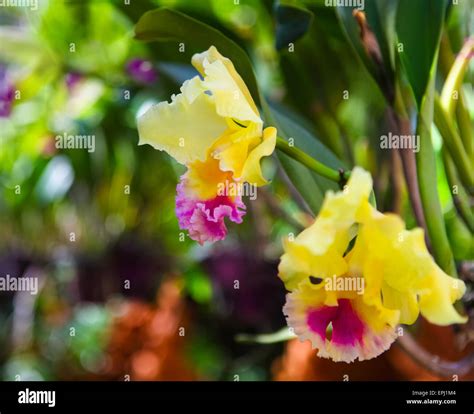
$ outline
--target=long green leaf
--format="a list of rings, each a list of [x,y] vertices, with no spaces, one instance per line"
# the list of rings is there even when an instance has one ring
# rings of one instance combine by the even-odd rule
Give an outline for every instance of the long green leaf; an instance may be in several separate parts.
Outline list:
[[[445,111],[439,98],[436,94],[434,100],[434,120],[438,129],[449,152],[455,163],[456,168],[459,174],[460,179],[470,194],[474,194],[474,175],[469,158],[465,150],[460,136],[454,124],[451,119]]]
[[[365,16],[367,20],[368,28],[375,37],[376,45],[369,41],[373,53],[376,48],[380,51],[379,62],[376,61],[374,56],[370,56],[361,36],[359,24],[353,14],[353,9],[349,7],[337,7],[336,9],[341,27],[348,41],[368,71],[377,83],[387,98],[393,99],[393,85],[395,62],[395,41],[396,37],[395,28],[395,19],[398,0],[365,0]]]
[[[296,335],[287,327],[285,327],[273,333],[265,334],[238,334],[235,338],[236,342],[250,343],[267,344],[271,344],[281,342],[285,342],[290,340],[296,338]]]
[[[276,49],[280,50],[302,37],[309,30],[313,16],[312,12],[303,7],[291,4],[287,4],[283,1],[279,1],[275,7],[276,29]]]
[[[242,48],[233,41],[214,28],[178,11],[165,8],[159,8],[146,13],[140,18],[135,27],[135,37],[140,40],[145,41],[172,41],[184,44],[186,53],[201,52],[208,49],[212,45],[216,47],[221,54],[232,60],[237,71],[245,82],[251,94],[257,105],[261,104],[256,80],[249,57]]]
[[[453,256],[447,235],[439,198],[437,186],[436,159],[431,137],[431,130],[433,122],[435,89],[434,84],[435,66],[433,66],[430,83],[426,94],[423,99],[420,111],[418,115],[417,133],[420,137],[420,142],[419,151],[416,156],[420,194],[421,198],[428,231],[431,242],[434,257],[439,266],[447,273],[453,276],[457,275]]]
[[[398,41],[404,49],[400,53],[401,60],[414,94],[418,107],[421,108],[423,98],[427,89],[430,77],[430,73],[435,56],[436,56],[441,34],[445,14],[448,2],[447,0],[399,0],[397,15],[396,25]]]
[[[366,2],[366,8],[367,20],[375,35],[379,44],[384,61],[386,70],[390,73],[394,70],[396,63],[396,31],[395,29],[398,0],[370,0]]]

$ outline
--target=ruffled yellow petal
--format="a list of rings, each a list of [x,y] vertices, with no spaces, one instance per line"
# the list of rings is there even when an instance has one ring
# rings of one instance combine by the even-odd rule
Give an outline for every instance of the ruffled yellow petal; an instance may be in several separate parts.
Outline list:
[[[222,187],[227,183],[232,183],[233,181],[232,173],[223,171],[219,167],[219,161],[211,157],[208,157],[204,162],[196,161],[188,165],[188,170],[186,174],[187,180],[187,189],[192,193],[195,198],[202,200],[208,200],[220,195],[226,195],[224,194],[219,194],[219,190],[226,190]]]
[[[181,94],[173,96],[171,103],[163,102],[153,106],[143,115],[138,120],[138,130],[140,138],[139,144],[148,144],[159,150],[164,150],[179,162],[185,164],[196,160],[205,161],[208,151],[213,144],[223,133],[226,129],[226,121],[216,113],[214,98],[202,92],[199,85],[198,77],[184,83],[181,89]]]
[[[266,185],[268,182],[263,176],[260,163],[262,158],[266,156],[270,156],[274,151],[276,144],[277,130],[273,127],[264,128],[262,142],[254,148],[252,149],[247,158],[243,167],[241,175],[242,180],[247,182],[253,185],[260,186]]]
[[[213,146],[212,151],[212,156],[220,161],[220,168],[224,171],[233,171],[235,179],[239,179],[251,148],[261,141],[260,133],[262,129],[251,122],[247,127],[238,126],[233,120],[227,119],[228,129],[216,142]]]
[[[385,306],[390,309],[398,309],[400,312],[400,323],[410,325],[416,321],[419,315],[419,308],[417,296],[414,292],[400,292],[392,288],[385,283],[383,283],[382,290],[383,301]]]
[[[349,266],[350,272],[359,272],[364,275],[366,282],[366,290],[369,302],[381,304],[383,299],[383,305],[390,309],[396,309],[400,311],[400,323],[407,324],[411,324],[415,322],[419,314],[419,311],[416,294],[406,291],[402,294],[394,288],[386,283],[385,274],[389,275],[388,278],[404,277],[397,270],[396,264],[386,262],[391,259],[387,253],[389,248],[384,241],[380,238],[390,234],[392,238],[397,238],[401,231],[405,230],[403,223],[398,217],[391,215],[387,215],[384,220],[379,220],[380,227],[376,227],[380,232],[370,232],[370,225],[362,224],[354,247],[348,256]],[[373,208],[365,217],[384,217]],[[393,259],[397,262],[397,257]]]
[[[376,304],[371,301],[367,301],[368,296],[364,294],[364,296],[356,297],[354,301],[354,307],[374,332],[382,332],[386,327],[395,328],[400,322],[400,311],[395,309],[390,309],[386,307],[381,303]]]
[[[237,126],[233,121],[229,121],[229,130],[214,144],[212,151],[213,156],[220,161],[220,168],[224,171],[233,171],[235,179],[243,182],[247,182],[253,185],[260,186],[264,185],[268,183],[264,177],[261,170],[260,163],[262,157],[271,155],[275,149],[277,132],[275,128],[271,127],[266,128],[263,132],[263,136],[260,137],[260,127],[255,124],[251,123],[246,127]]]
[[[314,223],[298,235],[294,241],[288,241],[285,245],[286,254],[282,258],[282,262],[279,269],[280,276],[288,290],[293,289],[301,280],[310,275],[317,277],[329,277],[333,275],[340,275],[347,272],[347,263],[343,256],[346,251],[350,241],[355,236],[357,215],[360,208],[367,202],[371,191],[372,181],[370,175],[360,168],[355,168],[344,191],[336,193],[328,192],[324,201],[320,212]]]
[[[335,193],[331,191],[327,193],[319,214],[313,225],[298,236],[298,242],[307,246],[315,255],[322,255],[333,243],[338,241],[339,232],[348,232],[351,227],[356,223],[356,218],[359,208],[368,200],[372,186],[372,180],[369,174],[360,168],[355,167],[344,191]],[[340,240],[344,245],[347,239],[344,237]]]
[[[383,268],[384,281],[393,288],[400,291],[406,291],[412,288],[418,279],[423,277],[434,263],[425,245],[423,231],[418,228],[410,231],[406,230],[403,222],[399,217],[392,214],[387,214],[378,216],[364,225],[362,230],[365,234],[365,239],[370,242],[369,249],[372,256],[383,259]]]
[[[411,230],[406,230],[403,222],[399,217],[392,214],[382,214],[374,212],[360,227],[358,236],[349,268],[362,270],[368,287],[373,286],[377,289],[381,288],[384,305],[389,308],[401,310],[401,322],[407,324],[413,323],[420,312],[427,319],[434,324],[443,325],[465,322],[465,318],[459,315],[452,304],[463,295],[465,287],[463,282],[452,278],[443,272],[436,264],[426,248],[423,231],[418,228]]]
[[[465,292],[465,284],[461,280],[455,279],[447,275],[440,269],[436,267],[432,273],[422,281],[418,286],[420,290],[419,299],[419,305],[421,313],[426,319],[432,323],[439,325],[448,325],[456,323],[466,323],[467,317],[461,316],[452,305],[455,301],[461,298]]]
[[[207,51],[194,55],[192,59],[193,66],[201,73],[204,78],[203,84],[212,94],[216,99],[217,112],[222,116],[236,119],[242,121],[250,121],[262,124],[258,111],[245,83],[237,72],[231,60],[221,55],[213,45]]]
[[[343,257],[343,253],[334,249],[328,249],[324,255],[319,256],[315,256],[304,246],[299,244],[295,241],[286,240],[284,243],[285,253],[281,258],[279,266],[279,276],[289,291],[297,287],[302,281],[307,280],[311,276],[319,278],[325,278],[346,273],[347,269],[347,264]]]

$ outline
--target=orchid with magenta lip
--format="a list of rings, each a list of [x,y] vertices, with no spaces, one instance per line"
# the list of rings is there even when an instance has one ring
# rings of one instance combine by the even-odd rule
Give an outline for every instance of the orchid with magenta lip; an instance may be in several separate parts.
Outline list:
[[[421,229],[406,230],[403,221],[395,214],[382,214],[369,204],[369,197],[372,186],[372,180],[369,174],[356,166],[344,191],[338,193],[328,192],[320,212],[314,223],[297,236],[293,241],[287,240],[279,268],[279,274],[289,292],[284,310],[288,323],[301,340],[310,340],[320,356],[346,362],[371,359],[388,349],[397,336],[395,329],[398,324],[414,324],[420,313],[433,324],[446,325],[465,322],[466,318],[458,314],[452,304],[466,292],[464,283],[445,274],[436,264],[427,250]],[[327,283],[338,277],[343,282],[352,277],[363,277],[364,287],[362,293],[348,287],[353,285],[346,283]]]
[[[272,154],[276,144],[276,129],[272,127],[263,128],[263,122],[245,83],[235,69],[231,61],[220,54],[212,45],[207,51],[193,56],[192,63],[202,77],[198,76],[184,82],[180,94],[172,96],[171,103],[162,102],[150,108],[138,121],[140,144],[149,144],[157,149],[165,151],[182,164],[186,165],[188,169],[181,179],[177,188],[176,209],[180,227],[188,230],[190,237],[202,244],[207,241],[212,242],[224,239],[227,233],[225,217],[236,223],[241,223],[245,212],[245,207],[239,194],[222,194],[219,189],[223,183],[231,183],[242,184],[246,182],[258,186],[266,185],[267,181],[263,176],[260,165],[261,158]]]

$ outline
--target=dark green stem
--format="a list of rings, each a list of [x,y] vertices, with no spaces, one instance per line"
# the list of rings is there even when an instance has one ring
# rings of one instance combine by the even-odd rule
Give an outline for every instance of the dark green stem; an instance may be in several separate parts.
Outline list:
[[[329,167],[313,158],[301,150],[294,146],[289,144],[287,141],[279,137],[277,139],[276,147],[290,157],[320,175],[339,184],[342,188],[346,183],[350,175],[350,171],[346,171],[342,169],[338,170]]]
[[[455,162],[455,165],[459,174],[460,179],[470,194],[474,194],[474,177],[468,156],[463,147],[462,141],[455,127],[449,118],[447,113],[443,107],[440,98],[435,95],[434,104],[434,121],[452,158]]]
[[[474,217],[469,204],[469,197],[464,190],[462,186],[459,186],[457,174],[454,164],[450,156],[447,152],[443,147],[442,152],[446,175],[454,205],[459,216],[464,222],[471,232],[474,232]],[[457,192],[454,191],[457,187]]]

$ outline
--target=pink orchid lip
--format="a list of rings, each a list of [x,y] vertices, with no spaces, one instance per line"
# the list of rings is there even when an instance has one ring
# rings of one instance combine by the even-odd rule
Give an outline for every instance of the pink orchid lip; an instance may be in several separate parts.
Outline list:
[[[309,309],[307,316],[307,324],[311,331],[318,335],[324,340],[327,338],[327,329],[330,323],[332,326],[332,334],[330,339],[332,343],[339,345],[352,346],[362,342],[365,329],[365,325],[354,310],[349,299],[338,299],[338,306],[333,307],[325,306],[315,309]]]
[[[372,317],[364,312],[359,314],[359,306],[368,306],[361,302],[359,298],[351,299],[339,298],[335,306],[328,306],[321,303],[312,307],[305,298],[300,297],[301,291],[287,293],[287,299],[283,311],[287,319],[288,325],[292,328],[300,341],[310,340],[313,348],[318,349],[317,356],[331,359],[336,362],[343,362],[350,363],[356,360],[363,361],[374,358],[390,348],[391,344],[396,340],[397,334],[394,326],[387,322],[384,326],[374,328],[366,317]]]
[[[202,244],[207,241],[212,242],[225,239],[227,232],[227,228],[225,222],[227,216],[232,222],[241,223],[245,214],[245,206],[240,197],[236,197],[232,200],[229,196],[217,196],[208,200],[193,199],[186,194],[186,180],[182,178],[181,182],[177,185],[176,208],[176,212],[178,219],[180,228],[188,230],[190,238]]]

